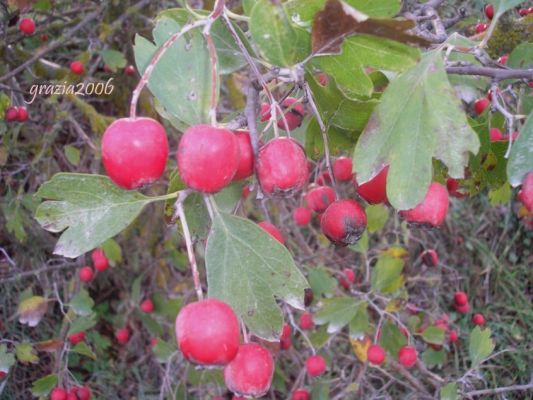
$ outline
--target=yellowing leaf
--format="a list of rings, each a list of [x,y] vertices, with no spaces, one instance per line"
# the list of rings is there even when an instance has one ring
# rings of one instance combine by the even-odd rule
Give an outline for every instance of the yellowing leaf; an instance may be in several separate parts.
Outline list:
[[[354,353],[359,360],[364,364],[367,360],[367,352],[372,342],[370,338],[371,337],[369,337],[365,335],[362,339],[352,339],[350,340]]]
[[[387,305],[386,306],[385,311],[391,313],[397,312],[403,309],[402,305],[402,301],[399,299],[394,299],[390,301],[389,301]]]
[[[29,298],[22,301],[19,305],[17,312],[19,316],[19,322],[22,324],[26,324],[31,327],[35,327],[40,321],[46,312],[47,310],[47,304],[48,300],[41,296],[33,296]]]
[[[383,254],[388,255],[392,257],[401,259],[407,257],[409,252],[405,249],[401,247],[391,247],[384,251],[383,250]]]
[[[30,363],[38,363],[39,359],[32,345],[28,343],[18,344],[15,348],[15,353],[17,358],[20,362],[25,364]]]

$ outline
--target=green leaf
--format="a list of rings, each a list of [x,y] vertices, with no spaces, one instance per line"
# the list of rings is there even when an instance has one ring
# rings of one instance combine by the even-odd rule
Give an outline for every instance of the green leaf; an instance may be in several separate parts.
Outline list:
[[[364,254],[367,253],[369,246],[369,237],[368,232],[369,231],[365,230],[359,241],[354,245],[350,246],[351,249],[356,252]]]
[[[153,351],[156,358],[160,363],[166,363],[173,354],[177,350],[175,345],[172,345],[168,343],[158,339],[157,345],[153,347]]]
[[[345,0],[346,3],[359,11],[372,17],[393,17],[400,11],[401,5],[401,0]],[[289,0],[286,5],[287,12],[293,21],[303,21],[308,22],[314,18],[317,12],[324,8],[326,0]]]
[[[426,343],[441,345],[444,343],[445,335],[445,330],[442,328],[434,326],[430,326],[423,331],[422,336],[422,337]]]
[[[97,247],[109,238],[119,233],[131,223],[140,213],[144,206],[158,199],[147,197],[135,191],[126,191],[118,187],[107,177],[98,175],[60,173],[53,176],[51,180],[42,184],[35,196],[48,200],[39,205],[35,214],[35,218],[43,228],[51,232],[63,232],[55,247],[54,254],[75,258],[92,249]]]
[[[157,337],[162,336],[164,332],[162,326],[151,316],[147,314],[143,313],[137,313],[137,315],[141,320],[144,326],[145,326],[152,336]]]
[[[32,394],[36,397],[43,396],[47,396],[57,384],[59,378],[54,374],[50,374],[33,382],[31,390]]]
[[[428,348],[428,349],[424,351],[421,357],[424,363],[429,367],[433,367],[442,364],[446,361],[446,354],[444,350],[444,349],[439,350],[435,350],[431,348]]]
[[[513,145],[510,157],[507,166],[507,174],[509,179],[509,183],[514,187],[520,185],[527,173],[533,170],[533,112],[529,114],[529,115],[525,123],[520,132],[520,134],[516,141]]]
[[[360,336],[368,331],[369,325],[368,304],[363,301],[358,304],[355,316],[354,316],[349,325],[350,335],[351,338],[359,338]]]
[[[513,51],[510,54],[506,65],[511,68],[522,69],[529,68],[533,63],[533,43],[529,42],[525,42],[527,43],[522,43],[515,47]]]
[[[84,331],[84,332],[90,329],[95,326],[97,321],[96,314],[92,313],[87,316],[81,317],[76,318],[70,325],[67,335],[68,336],[74,333],[80,332]]]
[[[382,326],[381,331],[381,338],[378,340],[382,347],[394,357],[396,357],[401,347],[405,346],[407,343],[407,338],[403,335],[398,327],[390,321],[386,321]]]
[[[103,60],[103,63],[107,65],[114,73],[118,69],[123,68],[127,65],[127,61],[123,53],[112,49],[109,49],[101,51],[101,55]]]
[[[464,168],[468,163],[468,152],[477,153],[479,146],[479,140],[477,135],[468,124],[466,117],[447,77],[441,51],[432,51],[424,56],[419,64],[404,73],[390,83],[366,128],[356,146],[353,158],[355,172],[362,183],[368,181],[380,171],[384,165],[390,165],[387,183],[387,194],[390,202],[396,209],[403,210],[413,208],[422,201],[432,180],[432,157],[442,161],[448,168],[449,176],[456,178],[464,178]]]
[[[275,299],[284,300],[295,308],[304,309],[304,291],[308,285],[303,275],[297,268],[289,251],[256,224],[246,219],[219,212],[215,217],[212,228],[207,241],[206,256],[207,279],[210,297],[218,298],[228,303],[247,325],[253,334],[267,340],[278,340],[283,324],[283,316]]]
[[[486,358],[492,353],[495,347],[495,343],[491,337],[491,330],[487,328],[482,330],[480,327],[476,327],[470,332],[469,343],[469,354],[471,361],[471,367],[476,367]]]
[[[457,400],[457,394],[458,390],[457,385],[456,383],[448,383],[448,384],[442,387],[440,391],[440,400]]]
[[[134,281],[132,285],[131,294],[131,298],[134,303],[138,303],[141,299],[141,284],[143,279],[143,275],[141,273],[141,275],[137,277]]]
[[[337,286],[337,281],[330,275],[328,271],[322,268],[318,267],[310,270],[308,274],[308,281],[313,293],[314,297],[318,299],[325,295],[329,295],[333,294]]]
[[[210,122],[209,114],[211,99],[211,85],[212,81],[211,66],[208,50],[204,38],[197,28],[195,32],[190,32],[179,39],[168,49],[155,66],[148,83],[150,90],[170,114],[187,125],[192,125]],[[155,53],[171,35],[179,31],[182,27],[176,20],[166,17],[162,17],[158,20],[153,32],[155,44],[137,35],[135,39],[134,52],[138,70],[143,73]],[[216,93],[218,97],[218,87]]]
[[[77,148],[71,145],[67,145],[65,146],[64,147],[64,152],[65,156],[69,162],[75,166],[79,165],[80,157],[80,150]]]
[[[490,2],[494,7],[494,19],[496,19],[504,13],[509,10],[523,3],[523,0],[491,0]]]
[[[506,204],[511,200],[512,196],[512,192],[511,187],[506,181],[500,188],[494,189],[489,191],[489,197],[491,206],[494,206]]]
[[[383,293],[392,293],[404,285],[404,279],[402,272],[404,265],[404,261],[401,259],[387,255],[381,255],[378,260],[377,263],[372,272],[371,281],[372,288]]]
[[[305,132],[305,150],[307,155],[314,160],[318,160],[324,156],[324,143],[321,129],[315,117],[309,123]],[[352,132],[332,126],[330,126],[327,131],[328,142],[330,154],[337,154],[344,152],[351,151],[356,143],[356,136],[354,136]]]
[[[7,373],[11,367],[15,364],[15,357],[12,353],[8,353],[7,350],[7,346],[3,344],[1,345],[0,346],[0,371]]]
[[[95,360],[97,359],[96,355],[85,342],[81,342],[77,344],[71,349],[72,352],[80,354]]]
[[[92,309],[94,305],[94,301],[93,300],[85,289],[81,289],[72,299],[69,305],[76,314],[83,317],[88,316],[92,313]]]
[[[112,238],[105,241],[101,246],[103,251],[104,251],[105,255],[114,265],[123,261],[122,255],[122,251],[120,245]]]
[[[339,298],[325,299],[321,308],[315,315],[313,319],[319,325],[328,324],[327,332],[331,334],[339,332],[344,327],[353,319],[357,312],[358,308],[358,303],[354,298],[348,297]]]
[[[311,395],[311,399],[314,400],[329,400],[330,398],[329,394],[330,388],[329,384],[325,382],[320,382],[320,381],[315,383],[312,389]]]
[[[257,0],[255,5],[252,10],[249,24],[252,37],[257,47],[266,60],[275,65],[289,67],[304,59],[311,52],[311,45],[310,34],[306,31],[292,24],[283,5],[275,5],[269,0]]]
[[[327,345],[328,342],[330,338],[330,334],[327,331],[327,330],[326,326],[321,326],[316,329],[315,329],[310,333],[308,335],[310,341],[314,348],[319,349]]]
[[[388,220],[389,216],[389,208],[383,205],[379,204],[377,205],[371,205],[367,206],[365,210],[367,215],[367,227],[369,232],[372,233],[379,231],[384,227]]]
[[[15,350],[16,357],[20,362],[25,363],[38,363],[39,359],[33,346],[29,343],[23,343],[16,345]]]

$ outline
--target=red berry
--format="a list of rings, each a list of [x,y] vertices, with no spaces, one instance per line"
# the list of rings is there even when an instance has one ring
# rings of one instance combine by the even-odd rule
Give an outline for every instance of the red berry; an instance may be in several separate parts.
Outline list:
[[[272,117],[270,109],[271,108],[270,104],[266,103],[262,103],[261,106],[260,113],[261,119],[260,117],[261,122],[266,122]]]
[[[58,387],[57,387],[53,389],[50,395],[50,400],[67,400],[67,392],[64,388]]]
[[[188,187],[201,192],[212,193],[220,191],[232,181],[239,167],[240,159],[239,142],[235,135],[229,129],[215,127],[208,125],[196,125],[187,129],[181,137],[176,154],[180,176]]]
[[[342,270],[343,274],[339,279],[338,278],[339,283],[343,288],[347,290],[349,289],[351,284],[355,283],[355,274],[353,270],[348,268],[346,268]]]
[[[488,24],[482,23],[478,23],[475,28],[475,32],[478,34],[485,32],[488,28]]]
[[[357,192],[361,198],[363,198],[367,203],[372,204],[379,204],[388,202],[386,190],[386,184],[388,173],[389,168],[390,167],[386,166],[375,176],[370,180],[360,185],[356,181],[355,183]]]
[[[352,159],[348,157],[338,157],[333,163],[332,170],[333,168],[333,174],[336,180],[340,182],[344,182],[349,181],[353,178],[352,165]]]
[[[82,267],[79,272],[79,279],[83,282],[87,282],[91,281],[94,277],[94,273],[93,269],[89,266],[84,266],[86,267]]]
[[[315,186],[309,190],[305,197],[308,207],[315,212],[319,213],[323,213],[328,207],[331,203],[335,201],[336,197],[335,191],[331,187],[325,186]]]
[[[126,327],[124,328],[122,328],[116,331],[115,336],[116,339],[119,344],[124,345],[128,343],[130,336],[130,332],[128,328]]]
[[[497,59],[497,63],[501,65],[506,65],[508,61],[509,56],[508,55],[504,55],[502,56]]]
[[[73,345],[75,345],[85,340],[86,334],[86,333],[82,331],[80,332],[74,333],[68,336],[68,341]]]
[[[492,19],[494,16],[494,8],[492,4],[487,4],[489,5],[486,5],[484,10],[485,14],[486,15],[488,19],[492,20]]]
[[[99,248],[96,248],[91,254],[91,258],[94,266],[97,271],[102,272],[108,269],[109,265],[109,262],[103,250]]]
[[[85,72],[85,68],[84,64],[80,61],[73,61],[70,65],[70,69],[73,74],[77,75],[81,75]]]
[[[293,214],[293,218],[295,223],[300,226],[304,226],[308,224],[311,221],[312,215],[311,211],[308,208],[304,207],[299,207],[294,210]]]
[[[326,364],[325,360],[322,356],[318,355],[313,355],[315,356],[310,356],[306,361],[306,370],[310,377],[316,377],[321,375],[325,372],[326,368]]]
[[[446,186],[450,196],[457,198],[463,198],[469,195],[466,193],[462,191],[460,191],[460,185],[459,181],[453,178],[448,178],[446,184]]]
[[[523,17],[527,15],[528,15],[528,9],[522,8],[520,9],[519,10],[519,15]]]
[[[91,397],[91,392],[89,388],[84,386],[83,387],[79,387],[77,391],[77,396],[79,400],[89,400]]]
[[[454,295],[454,303],[459,306],[463,306],[468,303],[468,298],[467,293],[459,291],[461,292],[456,292]]]
[[[410,210],[400,211],[400,216],[402,217],[408,222],[412,224],[428,225],[434,227],[440,226],[443,223],[448,211],[449,202],[448,193],[445,187],[439,183],[433,182],[430,186],[423,201],[414,208]]]
[[[124,73],[129,76],[131,76],[135,74],[135,67],[132,65],[127,65],[124,69]]]
[[[314,323],[313,319],[312,314],[308,312],[303,312],[305,313],[302,313],[299,319],[299,325],[302,330],[312,330],[314,327]]]
[[[399,350],[398,357],[400,364],[401,364],[407,368],[410,368],[416,364],[417,358],[417,353],[415,348],[411,346],[404,346]]]
[[[437,252],[433,249],[428,249],[423,252],[421,256],[424,263],[428,266],[432,267],[437,266],[439,262],[439,258]]]
[[[455,305],[455,309],[458,313],[462,314],[466,314],[470,311],[469,310],[470,307],[468,303],[467,304],[461,305]]]
[[[136,189],[144,185],[152,183],[160,178],[164,172],[168,156],[168,143],[165,131],[162,125],[150,118],[123,118],[115,121],[106,129],[102,141],[102,161],[107,173],[113,182],[124,189]]]
[[[233,180],[239,180],[247,178],[253,175],[254,167],[254,155],[249,132],[245,131],[236,131],[235,134],[238,144],[240,156],[239,161],[238,167]]]
[[[39,39],[43,42],[47,42],[49,39],[48,35],[46,33],[42,33],[39,38],[41,38]]]
[[[111,68],[108,64],[104,64],[103,69],[104,72],[109,73],[113,72]]]
[[[356,243],[361,236],[367,225],[367,218],[364,210],[356,201],[345,199],[347,200],[337,200],[330,205],[323,214],[320,222],[322,231],[328,239],[337,245],[347,245]]]
[[[310,400],[310,393],[306,389],[300,388],[294,391],[291,397],[291,400]]]
[[[281,350],[287,350],[291,347],[292,343],[292,341],[291,337],[292,331],[291,327],[288,324],[284,323],[280,339],[280,346]]]
[[[6,122],[10,122],[17,121],[18,119],[18,107],[14,106],[9,106],[5,111],[5,116],[4,118]]]
[[[235,357],[224,369],[224,378],[227,388],[231,391],[239,394],[245,396],[261,397],[267,392],[271,385],[274,369],[274,362],[271,353],[265,348],[255,343],[248,343],[239,346],[238,351]]]
[[[327,85],[329,81],[329,77],[324,73],[319,73],[318,76],[318,80],[321,86],[327,86]]]
[[[154,310],[154,305],[151,299],[146,299],[148,300],[144,300],[140,305],[140,309],[145,313],[152,313]]]
[[[7,374],[5,373],[7,372],[1,371],[0,372],[0,381],[4,379]]]
[[[533,171],[527,174],[523,179],[521,189],[518,194],[518,199],[526,208],[530,213],[533,213]]]
[[[485,317],[482,314],[478,313],[477,313],[472,316],[472,323],[476,325],[482,326],[485,325],[486,321]]]
[[[24,18],[20,20],[19,27],[20,32],[26,35],[31,35],[35,32],[36,26],[35,21],[31,18]]]
[[[281,232],[274,225],[267,221],[263,221],[257,224],[268,233],[275,239],[283,245],[285,244],[285,240]]]
[[[78,400],[77,392],[77,388],[73,388],[68,392],[67,396],[67,400]]]
[[[159,342],[160,341],[156,338],[154,337],[150,339],[150,346],[153,347],[157,346],[157,345]]]
[[[284,111],[285,118],[287,125],[285,123],[284,119],[280,116],[278,119],[277,124],[280,129],[287,130],[291,131],[295,129],[301,125],[305,113],[305,109],[302,103],[300,103],[296,98],[288,97],[281,103],[281,107]]]
[[[18,107],[17,117],[17,121],[22,122],[24,122],[28,120],[29,115],[26,107],[25,106],[22,106]]]
[[[302,189],[308,178],[307,160],[303,149],[300,144],[292,139],[283,137],[273,139],[259,149],[256,165],[256,171],[258,180],[262,190],[267,196],[289,196]]]
[[[458,336],[457,331],[453,330],[450,330],[448,337],[449,343],[456,343],[458,340]]]
[[[235,356],[239,346],[239,337],[240,328],[238,319],[231,307],[222,301],[215,299],[208,299],[189,304],[182,308],[176,319],[176,335],[178,346],[186,359],[194,363],[205,365],[227,365]]]
[[[381,365],[384,361],[386,357],[386,355],[385,351],[380,345],[374,344],[370,346],[369,347],[367,351],[367,358],[370,363],[376,365]]]
[[[247,199],[251,192],[249,185],[245,185],[242,189],[241,193],[241,197],[245,200]]]
[[[475,114],[481,115],[490,104],[490,101],[486,98],[479,98],[481,99],[477,99],[474,103],[474,111],[477,113]]]

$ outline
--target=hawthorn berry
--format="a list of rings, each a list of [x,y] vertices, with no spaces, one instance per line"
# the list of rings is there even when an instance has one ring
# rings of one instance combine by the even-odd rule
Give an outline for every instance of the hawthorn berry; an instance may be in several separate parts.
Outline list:
[[[336,197],[335,191],[331,187],[327,186],[315,186],[309,190],[305,197],[308,207],[313,211],[317,213],[323,213],[327,209],[329,205],[335,201]]]
[[[97,271],[102,272],[108,269],[109,265],[109,262],[103,250],[99,248],[96,248],[91,254],[91,258],[94,266]]]
[[[470,307],[468,303],[467,303],[463,305],[461,305],[455,304],[455,308],[456,312],[460,313],[461,314],[467,314],[469,311]]]
[[[501,65],[506,65],[508,61],[509,56],[508,55],[504,55],[502,56],[497,59],[497,63]]]
[[[307,358],[306,363],[306,368],[307,372],[310,377],[317,377],[321,375],[325,372],[326,368],[326,364],[325,360],[322,356],[318,355],[314,355]]]
[[[17,112],[17,121],[22,122],[24,122],[28,120],[29,116],[27,109],[25,106],[19,106]]]
[[[303,149],[300,144],[290,138],[281,137],[273,139],[259,149],[256,164],[256,171],[258,180],[262,190],[267,196],[289,196],[302,189],[308,178],[308,173],[307,160]]]
[[[78,392],[76,387],[73,387],[67,394],[67,400],[78,400],[78,396],[77,394]]]
[[[204,365],[226,365],[236,356],[239,347],[240,331],[239,321],[232,308],[222,301],[215,299],[207,299],[188,304],[180,310],[176,320],[176,333],[177,343],[185,358],[194,363]]]
[[[291,334],[292,334],[292,330],[290,326],[286,322],[283,326],[280,339],[280,349],[283,350],[287,350],[291,347],[292,343]]]
[[[458,340],[458,336],[457,331],[453,330],[450,330],[448,337],[449,343],[456,343]]]
[[[484,318],[483,314],[477,313],[472,316],[472,323],[476,325],[481,326],[485,325],[486,321],[485,316]]]
[[[220,191],[232,181],[239,167],[240,159],[239,143],[235,134],[228,129],[215,127],[208,125],[196,125],[187,129],[181,137],[176,154],[180,176],[187,186],[200,192],[213,193]]]
[[[168,143],[165,130],[161,124],[153,119],[140,117],[142,118],[123,118],[115,121],[107,127],[102,139],[102,162],[108,175],[115,184],[125,189],[135,189],[158,180],[164,172],[168,156]]]
[[[325,185],[330,185],[332,182],[331,177],[328,171],[327,170],[322,172],[321,172],[316,181],[317,184],[322,186]]]
[[[485,32],[488,28],[488,24],[484,23],[478,23],[475,28],[475,32],[478,34]]]
[[[405,368],[410,368],[416,364],[417,358],[417,352],[415,348],[411,346],[403,346],[399,351],[398,355],[398,359],[401,365],[402,364]]]
[[[523,17],[529,14],[528,9],[524,8],[520,8],[522,9],[519,9],[519,15]]]
[[[364,199],[367,203],[372,204],[379,204],[388,202],[386,190],[386,185],[389,167],[387,166],[378,173],[378,174],[368,181],[359,185],[355,180],[355,187],[360,197]]]
[[[6,122],[10,122],[17,121],[18,119],[18,107],[14,106],[10,106],[5,110],[5,114],[4,118]]]
[[[124,345],[128,343],[130,336],[130,330],[126,327],[122,328],[121,328],[116,331],[115,336],[116,339],[119,344]]]
[[[340,285],[345,289],[348,290],[350,287],[355,281],[355,274],[353,270],[348,268],[344,268],[342,272],[342,276],[340,276],[338,280]]]
[[[35,32],[36,26],[35,21],[31,18],[24,18],[20,20],[19,27],[19,31],[24,34],[27,35],[31,35]]]
[[[518,199],[526,208],[530,213],[533,213],[533,171],[527,174],[524,178],[522,182],[521,189],[517,195]]]
[[[285,244],[285,240],[282,234],[278,229],[278,228],[271,223],[267,221],[263,221],[259,223],[258,224],[258,225],[280,243],[283,245]]]
[[[0,372],[0,381],[4,379],[7,374],[5,373],[7,372],[1,371]]]
[[[333,163],[332,170],[333,168],[333,174],[336,180],[340,182],[344,182],[349,181],[353,178],[352,165],[352,159],[348,157],[338,157]]]
[[[50,400],[67,400],[67,392],[65,389],[60,387],[57,387],[53,389],[50,394]]]
[[[468,297],[466,293],[461,291],[454,293],[454,303],[459,306],[463,306],[466,304],[468,304]]]
[[[312,330],[314,327],[314,322],[312,314],[309,312],[305,312],[300,315],[299,321],[299,325],[302,330]]]
[[[82,267],[79,272],[79,279],[83,282],[87,282],[91,281],[94,277],[94,273],[93,269],[89,266],[84,266],[86,267]]]
[[[77,389],[77,398],[80,400],[90,400],[91,396],[91,392],[89,388],[85,386],[83,386],[78,388]]]
[[[75,345],[85,340],[86,334],[84,331],[80,331],[72,334],[68,336],[68,341],[73,345]]]
[[[147,313],[152,313],[154,310],[154,305],[151,299],[146,299],[140,304],[140,308],[142,312]]]
[[[491,4],[489,4],[485,6],[484,10],[485,14],[488,19],[492,20],[494,16],[494,6]]]
[[[481,99],[477,99],[474,103],[474,110],[477,115],[481,115],[486,109],[488,106],[489,108],[490,103],[489,99],[485,98],[479,98]]]
[[[70,65],[70,69],[73,74],[77,75],[81,75],[85,72],[85,68],[84,64],[80,61],[73,61]]]
[[[291,397],[291,400],[310,400],[310,393],[306,389],[300,388],[294,391]]]
[[[460,186],[459,181],[453,178],[448,178],[446,184],[447,189],[450,195],[451,196],[457,198],[463,198],[469,195],[467,193],[462,192],[464,191],[460,191]]]
[[[227,388],[231,391],[240,395],[246,396],[261,397],[267,392],[271,384],[274,371],[274,361],[270,352],[265,348],[255,343],[247,343],[238,347],[237,353],[233,359],[224,369],[224,378]]]
[[[438,227],[443,223],[448,211],[449,202],[448,193],[445,187],[439,183],[433,182],[429,187],[424,199],[414,208],[410,210],[400,211],[399,215],[409,223],[413,224],[428,225],[434,227]]]
[[[336,245],[347,245],[356,243],[361,236],[367,225],[367,218],[364,209],[356,202],[352,200],[347,199],[343,200],[337,200],[330,205],[323,214],[320,221],[322,231],[326,237]]]
[[[249,132],[245,131],[236,131],[235,134],[238,144],[240,154],[238,167],[233,180],[239,180],[247,178],[253,175],[254,165],[254,154],[252,146]]]
[[[376,365],[380,365],[385,361],[386,355],[385,351],[380,345],[375,344],[371,345],[370,345],[367,351],[367,358],[370,363]]]
[[[312,213],[311,212],[308,208],[304,207],[297,207],[293,212],[293,218],[295,223],[300,226],[304,226],[310,223],[312,217]]]
[[[280,129],[287,130],[291,131],[295,129],[300,126],[303,119],[305,113],[305,109],[302,103],[296,99],[291,97],[287,97],[280,105],[284,113],[285,119],[287,123],[287,127],[283,118],[284,117],[278,116],[277,125]],[[266,122],[272,117],[269,104],[263,103],[261,106],[261,121]]]
[[[43,42],[47,42],[49,39],[48,35],[46,33],[42,33],[39,38],[41,38],[39,39]]]
[[[422,253],[421,257],[425,265],[432,267],[437,266],[439,262],[439,258],[437,253],[436,250],[432,249],[427,249]]]
[[[132,65],[127,65],[124,69],[124,71],[125,75],[130,76],[134,75],[136,70],[135,71],[135,67]]]

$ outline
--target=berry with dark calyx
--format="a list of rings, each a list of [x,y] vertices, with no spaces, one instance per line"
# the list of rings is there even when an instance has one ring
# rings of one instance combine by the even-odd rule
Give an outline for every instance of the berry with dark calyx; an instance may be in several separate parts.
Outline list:
[[[256,164],[256,172],[259,183],[264,194],[271,197],[282,196],[289,196],[302,189],[308,178],[308,171],[306,155],[301,145],[291,138],[282,137],[273,139],[259,149]]]
[[[524,178],[522,182],[521,189],[517,196],[518,199],[525,207],[530,213],[533,213],[533,171],[530,171]]]
[[[292,340],[291,336],[292,334],[292,330],[290,326],[286,322],[283,326],[281,335],[280,340],[280,349],[283,350],[288,350],[292,345]]]
[[[17,117],[17,121],[22,122],[24,122],[28,120],[29,116],[27,109],[25,106],[22,106],[18,107]]]
[[[456,343],[458,340],[458,336],[457,331],[451,329],[448,335],[448,339],[449,343]]]
[[[168,143],[165,130],[161,124],[152,118],[124,118],[116,120],[105,130],[102,140],[102,161],[107,174],[115,184],[125,189],[136,189],[158,180],[164,173],[168,156]]]
[[[178,163],[178,167],[181,178],[188,187],[204,193],[214,193],[219,191],[229,184],[233,179],[239,166],[240,160],[239,144],[236,135],[228,129],[215,127],[208,125],[196,125],[187,129],[181,137],[176,155]]]
[[[388,202],[386,190],[386,185],[389,167],[387,166],[378,173],[378,174],[368,181],[362,184],[355,183],[357,192],[361,198],[363,198],[367,203],[372,204],[379,204]]]
[[[472,316],[472,323],[476,325],[481,326],[485,325],[486,321],[485,316],[484,318],[483,314],[477,313]]]
[[[370,363],[376,365],[380,365],[385,361],[386,355],[385,351],[380,345],[375,344],[371,345],[370,345],[367,351],[367,358]]]
[[[302,313],[299,319],[299,325],[302,330],[312,330],[314,327],[314,323],[313,319],[312,314],[308,312],[303,312],[305,313]]]
[[[118,329],[115,334],[116,339],[119,344],[123,345],[127,344],[130,338],[130,331],[127,327],[123,327],[125,328]]]
[[[84,64],[80,61],[73,61],[70,65],[70,69],[73,74],[77,75],[81,75],[85,72],[85,68]]]
[[[140,308],[142,312],[147,313],[152,313],[154,310],[154,305],[152,300],[150,299],[146,299],[140,304]]]
[[[294,391],[291,397],[291,400],[309,400],[311,399],[309,391],[305,390],[307,389],[299,388]]]
[[[280,129],[292,131],[301,125],[305,112],[305,108],[301,102],[296,99],[291,97],[287,97],[281,104],[281,108],[284,110],[285,121],[281,116],[280,115],[278,119],[277,124]],[[287,124],[284,124],[286,119]]]
[[[102,249],[98,248],[91,253],[91,258],[94,266],[97,271],[102,272],[108,269],[109,265],[109,261],[105,255],[104,251]]]
[[[333,163],[332,170],[333,168],[333,174],[335,178],[338,182],[346,182],[352,179],[354,175],[352,171],[352,159],[348,157],[338,157]]]
[[[67,400],[67,392],[65,389],[60,387],[57,387],[53,389],[50,394],[50,400]]]
[[[89,266],[84,266],[86,267],[82,267],[79,272],[79,279],[83,282],[90,282],[94,277],[94,273],[93,269]]]
[[[18,107],[14,106],[10,106],[5,110],[5,114],[4,118],[6,122],[10,122],[17,121],[18,119]]]
[[[338,279],[339,283],[344,289],[348,290],[350,287],[355,281],[355,274],[353,270],[348,268],[344,268],[342,272],[342,276]]]
[[[417,352],[415,348],[411,346],[403,346],[399,351],[398,355],[398,359],[401,365],[402,365],[407,368],[410,368],[416,364],[417,358]]]
[[[239,321],[232,308],[222,301],[215,299],[206,299],[198,302],[188,304],[180,310],[176,320],[176,335],[178,346],[186,359],[194,363],[204,365],[226,365],[234,358],[239,347],[240,333]]]
[[[488,24],[484,23],[478,23],[475,28],[475,32],[478,34],[485,32],[488,28]]]
[[[455,304],[455,308],[456,312],[460,313],[461,314],[466,314],[469,312],[470,308],[469,304],[467,303],[463,305],[461,305]]]
[[[255,343],[248,343],[239,346],[237,353],[233,360],[224,368],[224,378],[227,388],[231,391],[240,395],[247,396],[260,397],[264,395],[270,388],[274,371],[274,362],[271,353],[265,348]]]
[[[460,191],[460,185],[459,181],[453,178],[448,178],[446,182],[446,186],[450,196],[457,198],[463,198],[468,196],[468,193],[466,193],[462,191]]]
[[[85,340],[86,334],[85,332],[81,331],[82,332],[77,332],[72,334],[68,336],[68,341],[73,345],[75,345]]]
[[[314,355],[309,357],[306,361],[306,368],[307,372],[310,377],[316,377],[322,375],[325,371],[327,366],[325,360],[322,356],[318,355]]]
[[[285,240],[282,234],[278,229],[278,228],[271,223],[267,221],[263,221],[259,223],[258,224],[258,225],[280,243],[283,245],[285,244]]]
[[[501,65],[506,65],[508,61],[509,56],[508,55],[504,55],[502,56],[497,59],[497,63]]]
[[[337,245],[343,246],[353,244],[357,242],[366,228],[367,224],[367,218],[364,210],[356,201],[346,199],[344,200],[337,200],[330,205],[323,214],[320,222],[322,231],[328,239]]]
[[[461,291],[454,293],[454,303],[459,306],[463,306],[466,304],[468,304],[468,297],[466,293]]]
[[[235,134],[238,144],[240,154],[238,167],[233,180],[239,180],[247,178],[253,175],[254,169],[254,154],[252,146],[249,132],[245,131],[236,131]]]
[[[124,69],[124,73],[129,76],[131,76],[135,74],[135,67],[132,65],[127,65]]]
[[[489,99],[485,98],[479,98],[481,99],[477,99],[474,103],[474,111],[475,111],[477,115],[481,115],[490,105],[490,103]]]
[[[316,186],[309,190],[305,197],[308,207],[312,210],[317,213],[323,213],[327,209],[329,205],[335,201],[336,197],[335,191],[331,187],[327,186]]]
[[[312,216],[311,212],[308,208],[304,207],[297,207],[293,212],[293,218],[295,223],[300,226],[304,226],[309,224],[311,220]]]
[[[489,4],[485,6],[484,10],[485,14],[488,19],[492,20],[494,16],[494,6],[491,4]]]
[[[421,256],[422,260],[423,261],[425,265],[432,267],[437,266],[439,262],[439,258],[437,252],[433,249],[428,249],[423,252]]]
[[[448,193],[445,187],[438,183],[433,182],[429,187],[424,199],[414,208],[410,210],[400,211],[400,216],[406,220],[409,224],[426,225],[436,227],[440,226],[444,221],[448,211],[449,203]]]
[[[35,32],[36,26],[35,21],[31,18],[24,18],[20,20],[19,27],[20,32],[24,34],[25,35],[31,35]]]

